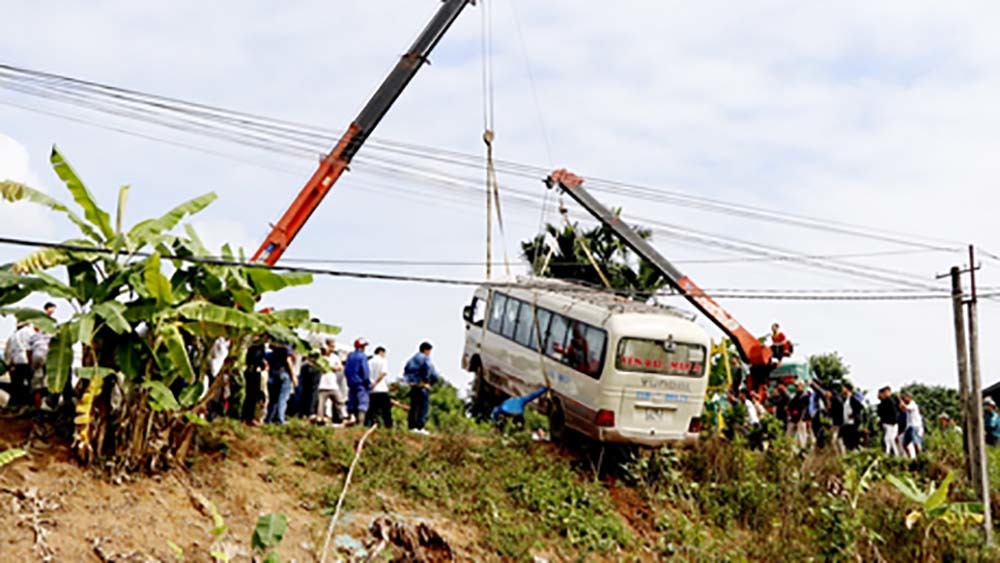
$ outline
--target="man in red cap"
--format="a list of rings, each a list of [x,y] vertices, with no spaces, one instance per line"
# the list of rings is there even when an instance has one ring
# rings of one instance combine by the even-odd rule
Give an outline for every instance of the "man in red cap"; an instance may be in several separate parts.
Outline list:
[[[369,397],[371,385],[369,365],[365,350],[369,342],[363,338],[358,338],[354,343],[354,351],[348,355],[344,365],[344,373],[348,388],[348,413],[354,417],[357,425],[364,425],[366,414],[369,408]]]

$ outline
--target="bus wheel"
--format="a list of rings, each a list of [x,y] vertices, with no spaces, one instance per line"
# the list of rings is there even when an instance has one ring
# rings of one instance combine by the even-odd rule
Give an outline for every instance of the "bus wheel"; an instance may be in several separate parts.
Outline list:
[[[480,364],[475,367],[471,413],[476,420],[483,421],[487,420],[490,416],[496,400],[496,393],[492,387],[485,379],[484,367]]]
[[[559,400],[555,399],[550,402],[548,414],[549,424],[549,432],[551,441],[561,445],[565,443],[568,435],[569,430],[566,428],[564,411]]]

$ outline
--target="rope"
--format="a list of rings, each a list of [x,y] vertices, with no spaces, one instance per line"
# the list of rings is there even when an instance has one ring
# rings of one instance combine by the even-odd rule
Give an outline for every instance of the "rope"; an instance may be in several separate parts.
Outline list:
[[[377,428],[378,424],[376,423],[365,432],[358,443],[355,454],[345,479],[344,485],[335,508],[335,511],[331,518],[327,531],[323,549],[321,553],[321,563],[325,563],[327,559],[327,554],[335,526],[340,514],[342,506],[346,496],[354,470],[359,460],[366,440]]]
[[[498,227],[500,231],[505,267],[505,272],[508,277],[511,275],[510,262],[506,242],[505,231],[500,201],[499,186],[492,158],[492,145],[490,144],[488,150],[488,160],[487,169],[492,181],[492,189],[496,211]]]
[[[493,192],[491,189],[493,160],[492,162],[492,147],[493,131],[486,129],[483,135],[483,139],[487,146],[486,188],[485,192],[486,198],[486,279],[491,279],[492,247],[492,208]]]
[[[538,318],[537,296],[537,292],[534,292],[532,301],[533,313],[533,320],[536,337],[537,346],[539,354],[539,364],[543,379],[547,388],[551,389],[551,385],[544,364],[544,348],[542,340],[540,325]]]
[[[586,241],[574,226],[570,222],[565,208],[562,208],[563,218],[566,224],[567,228],[573,232],[576,241],[580,246],[584,252],[588,260],[607,289],[612,289],[610,282],[592,254]]]
[[[505,272],[508,277],[511,275],[510,262],[506,246],[505,232],[502,215],[498,182],[493,154],[493,142],[495,138],[495,94],[493,64],[493,24],[492,1],[483,0],[481,24],[482,73],[483,105],[483,140],[486,145],[486,211],[487,215],[486,228],[487,232],[486,241],[486,278],[490,280],[492,272],[492,225],[493,209],[495,205],[498,226],[500,230],[504,258]]]

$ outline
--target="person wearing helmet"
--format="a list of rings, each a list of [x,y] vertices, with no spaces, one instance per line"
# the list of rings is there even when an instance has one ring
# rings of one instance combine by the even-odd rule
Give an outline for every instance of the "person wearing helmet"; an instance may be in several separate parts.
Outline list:
[[[369,342],[363,338],[358,338],[354,343],[354,351],[348,355],[344,365],[344,373],[348,387],[348,411],[358,425],[364,425],[367,412],[369,408],[369,397],[371,386],[369,362],[365,350]]]
[[[984,399],[984,426],[986,442],[988,445],[997,446],[1000,442],[1000,413],[997,412],[997,404],[990,396]]]

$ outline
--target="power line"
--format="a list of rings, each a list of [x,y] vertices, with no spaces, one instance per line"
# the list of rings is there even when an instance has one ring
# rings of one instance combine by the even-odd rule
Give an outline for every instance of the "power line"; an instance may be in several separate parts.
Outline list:
[[[231,128],[242,128],[243,132],[224,131],[221,138],[267,149],[281,148],[291,151],[306,149],[318,153],[338,137],[337,132],[320,129],[313,126],[282,120],[101,84],[60,75],[0,64],[0,79],[7,80],[0,85],[19,92],[76,104],[89,109],[108,112],[134,119],[145,119],[136,113],[172,113],[182,120],[182,125],[171,125],[150,117],[155,124],[189,132],[192,127],[205,135],[206,121],[218,123]],[[913,234],[785,212],[778,213],[770,209],[697,196],[674,190],[635,185],[598,178],[589,178],[595,190],[646,200],[653,199],[660,203],[686,206],[712,212],[866,238],[916,247],[936,248],[919,240],[940,240]],[[482,168],[482,157],[415,144],[371,139],[372,149],[445,163]],[[541,167],[499,160],[497,164],[506,174],[536,179],[549,172]],[[113,103],[143,105],[147,109],[95,108],[92,100],[88,102],[86,96],[110,99]]]
[[[567,286],[566,282],[538,279],[531,282],[514,282],[490,281],[424,276],[415,276],[370,272],[348,271],[317,268],[277,265],[270,266],[217,257],[163,254],[163,259],[206,265],[247,267],[276,271],[304,273],[342,278],[472,287],[513,288],[544,290],[568,293],[603,293],[603,289],[577,284]],[[816,290],[809,292],[784,289],[724,289],[712,296],[717,298],[738,299],[795,300],[826,301],[895,301],[945,299],[952,298],[949,293],[875,293],[868,290],[858,290],[854,293],[821,293]],[[55,249],[78,253],[145,257],[153,254],[148,252],[131,252],[83,245],[51,242],[5,237],[0,237],[0,244],[26,247]],[[999,291],[983,293],[983,298],[1000,296]],[[680,295],[670,292],[656,294],[665,297]]]
[[[823,269],[843,274],[886,283],[911,283],[900,279],[885,279],[871,275],[866,266],[864,271],[857,270],[858,266],[849,264],[849,268],[831,266],[820,262],[848,256],[794,254],[787,250],[763,245],[748,246],[742,241],[734,239],[717,240],[719,235],[697,231],[681,226],[669,224],[665,227],[653,227],[653,231],[663,236],[687,243],[720,249],[728,252],[757,254],[757,258],[745,258],[732,261],[755,262],[785,262]],[[288,169],[272,167],[258,161],[238,157],[226,153],[101,124],[94,122],[0,100],[0,102],[30,111],[61,118],[133,136],[184,148],[271,170],[289,173],[294,173]],[[429,181],[439,186],[464,190],[480,188],[469,179],[467,184],[457,182],[445,175],[439,177],[428,175],[437,172],[419,173],[404,168],[367,161],[367,157],[360,157],[355,159],[367,164],[370,168],[393,174],[416,177],[425,182]],[[508,189],[522,199],[514,202],[533,208],[535,196],[524,192]],[[910,251],[886,251],[885,254],[951,251],[947,249],[929,248]],[[629,221],[656,225],[662,223],[640,217]],[[913,276],[908,273],[881,268],[881,270],[895,276]],[[302,150],[291,153],[282,149],[281,154],[302,156]],[[395,189],[396,193],[409,197],[410,191]],[[922,284],[915,284],[922,287],[933,287]],[[586,215],[583,220],[591,220]],[[718,259],[718,264],[726,261]],[[371,173],[362,170],[361,174]],[[397,163],[402,167],[406,163]],[[700,263],[712,263],[707,260]]]
[[[384,265],[415,266],[483,266],[487,263],[482,260],[431,260],[397,259],[388,258],[384,259],[321,258],[286,256],[281,259],[285,262],[325,264]],[[788,258],[780,257],[743,257],[721,258],[699,258],[670,260],[676,264],[728,264],[760,262],[781,262]],[[807,255],[803,257],[811,259],[826,259],[880,257],[895,255],[907,255],[940,252],[935,250],[913,250],[882,251],[862,253],[828,254]],[[572,265],[578,262],[556,260],[549,263],[555,265]],[[492,265],[502,265],[502,263],[494,261]]]
[[[77,105],[83,108],[145,121],[184,132],[200,134],[289,156],[318,155],[321,149],[317,141],[321,136],[328,145],[332,137],[313,127],[179,100],[0,64],[0,69],[29,74],[29,87],[17,84],[10,89]],[[879,282],[937,289],[931,285],[909,281],[917,276],[907,272],[847,263],[831,264],[839,259],[827,258],[816,259],[785,249],[755,244],[685,227],[639,217],[635,222],[653,225],[656,232],[674,239],[734,252],[756,254],[762,262],[791,262]],[[656,200],[662,203],[686,205],[717,212],[787,224],[792,214],[778,214],[766,209],[743,206],[685,194],[597,179],[592,181],[598,191]],[[391,141],[380,142],[372,140],[372,148],[402,155],[464,165],[481,166],[481,158],[470,155]],[[358,160],[394,174],[449,183],[462,187],[465,180],[438,169],[421,168],[411,163],[380,157],[361,156]],[[538,179],[544,172],[541,168],[515,163],[507,163],[511,175]],[[871,237],[859,231],[848,234],[914,246],[924,250],[949,251],[953,249],[903,240],[891,240],[882,235]],[[108,108],[93,100],[95,95],[109,96],[115,103],[141,104],[139,108],[117,106]],[[178,114],[178,122],[163,121],[163,112]],[[812,227],[830,231],[821,219],[804,218],[818,223]],[[538,196],[521,192],[521,196],[534,200]],[[874,275],[871,270],[878,270],[886,275]],[[219,128],[218,123],[237,130]],[[798,226],[808,226],[796,219]],[[837,225],[836,232],[845,230]]]

